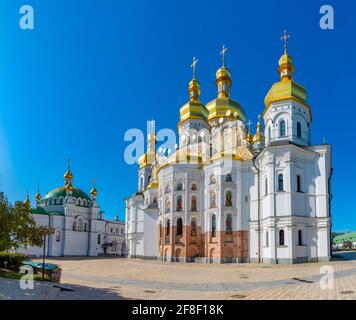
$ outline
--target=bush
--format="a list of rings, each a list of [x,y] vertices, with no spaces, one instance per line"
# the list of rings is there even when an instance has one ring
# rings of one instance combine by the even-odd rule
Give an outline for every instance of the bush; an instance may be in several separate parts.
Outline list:
[[[7,269],[16,270],[16,271],[22,266],[22,262],[27,259],[26,255],[18,253],[2,252],[0,252],[0,268],[5,268],[5,263],[3,262],[7,261],[7,265],[6,267]]]

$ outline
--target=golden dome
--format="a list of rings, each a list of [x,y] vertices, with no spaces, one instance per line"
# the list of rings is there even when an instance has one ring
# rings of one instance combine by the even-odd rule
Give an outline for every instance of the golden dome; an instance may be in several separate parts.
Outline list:
[[[95,187],[94,185],[90,192],[93,197],[96,197],[97,195],[97,191]]]
[[[69,180],[73,178],[73,176],[69,168],[64,175],[65,180],[66,179],[70,179]]]
[[[216,85],[218,89],[218,97],[208,103],[207,103],[206,107],[209,112],[208,119],[209,121],[216,118],[227,117],[231,117],[231,116],[244,122],[246,121],[246,116],[244,111],[238,102],[230,98],[230,88],[232,83],[231,78],[231,74],[229,70],[225,66],[223,62],[222,67],[217,70],[216,75]]]
[[[200,93],[200,85],[195,76],[195,66],[198,61],[193,58],[193,64],[191,65],[193,68],[193,79],[189,83],[189,89],[188,89],[190,100],[180,108],[180,120],[179,124],[180,124],[187,120],[192,119],[201,119],[207,121],[208,115],[208,111],[204,105],[203,105],[199,99]]]
[[[265,139],[264,134],[262,132],[262,126],[259,120],[257,124],[257,129],[256,133],[253,137],[253,143],[261,142],[264,143]]]
[[[220,78],[228,78],[231,82],[231,75],[229,70],[224,66],[221,67],[221,68],[217,70],[216,75],[217,82]]]
[[[73,190],[73,186],[71,182],[69,182],[66,186],[66,190],[72,192]]]
[[[230,98],[226,97],[219,97],[207,103],[206,107],[209,112],[208,119],[209,121],[215,118],[217,118],[233,116],[238,119],[244,122],[246,121],[246,116],[244,111],[238,102],[237,102]]]
[[[279,66],[278,71],[280,75],[280,81],[274,83],[265,98],[265,105],[266,107],[264,113],[268,110],[269,106],[274,102],[290,99],[296,100],[309,108],[310,113],[310,108],[306,102],[307,96],[306,89],[297,83],[292,80],[294,74],[294,70],[293,61],[292,57],[287,54],[286,49],[283,54],[279,60]]]
[[[39,192],[38,191],[35,197],[36,201],[40,201],[41,200],[41,196]]]
[[[140,167],[139,167],[140,169],[144,167],[148,164],[147,158],[147,154],[146,153],[142,155],[139,159],[139,163]]]
[[[201,119],[206,121],[209,113],[207,109],[199,100],[195,101],[196,100],[190,100],[190,101],[183,105],[180,110],[180,120],[179,124],[189,119]]]
[[[31,205],[31,201],[30,201],[28,193],[27,193],[25,201],[23,203],[25,206],[30,207]]]

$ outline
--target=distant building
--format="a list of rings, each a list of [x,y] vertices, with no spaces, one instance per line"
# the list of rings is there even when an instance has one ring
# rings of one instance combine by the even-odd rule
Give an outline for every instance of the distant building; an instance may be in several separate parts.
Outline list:
[[[341,250],[344,246],[344,244],[349,242],[352,243],[352,247],[355,248],[356,248],[356,232],[351,232],[336,236],[333,240],[333,244],[335,249]]]
[[[96,200],[97,196],[97,191],[94,185],[91,191],[90,196],[82,190],[73,186],[72,181],[73,175],[68,164],[68,169],[64,176],[64,185],[50,192],[42,199],[39,190],[36,196],[36,205],[31,210],[37,225],[43,225],[50,226],[55,230],[53,234],[47,237],[46,248],[46,254],[49,256],[95,256],[107,254],[108,255],[121,255],[125,253],[125,223],[118,220],[104,220],[104,213],[99,211],[99,206]],[[19,251],[32,256],[38,256],[43,254],[43,247],[29,247],[27,248],[20,248]],[[31,205],[28,195],[24,204]]]

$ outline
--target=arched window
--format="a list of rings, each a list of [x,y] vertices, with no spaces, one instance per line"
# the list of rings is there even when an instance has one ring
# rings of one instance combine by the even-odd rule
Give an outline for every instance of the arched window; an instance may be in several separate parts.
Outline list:
[[[73,221],[72,230],[75,231],[77,230],[77,221],[75,220]]]
[[[192,218],[191,223],[191,236],[196,236],[196,219],[194,218]]]
[[[153,204],[157,204],[157,198],[155,196],[153,199]]]
[[[54,201],[54,205],[58,204],[57,203],[57,199],[55,197]]]
[[[78,199],[78,206],[81,206],[81,201],[82,200]]]
[[[232,218],[231,214],[228,214],[226,217],[226,234],[232,234]]]
[[[177,236],[179,236],[183,234],[183,223],[182,218],[178,218],[177,221],[177,228],[176,232]]]
[[[214,174],[213,173],[210,177],[210,184],[215,184],[216,182],[216,178]]]
[[[284,246],[285,244],[285,237],[284,230],[280,230],[279,233],[279,244],[280,246]]]
[[[271,127],[268,127],[267,134],[267,141],[271,142],[272,138],[271,133]]]
[[[182,211],[183,209],[183,205],[182,196],[178,196],[177,199],[177,211]]]
[[[101,242],[101,236],[102,235],[98,234],[97,239],[97,244],[99,244],[100,246]]]
[[[183,184],[182,183],[178,183],[176,189],[178,191],[179,191],[183,190]]]
[[[84,232],[87,232],[87,223],[84,223]]]
[[[212,237],[216,237],[216,216],[214,215],[212,215],[211,220],[211,233]]]
[[[232,182],[232,176],[230,173],[226,175],[226,182]]]
[[[210,197],[210,208],[216,208],[216,196],[215,192],[211,192]]]
[[[297,175],[297,192],[302,192],[301,183],[301,176],[299,175]]]
[[[63,198],[60,198],[60,205],[63,205]]]
[[[225,205],[229,207],[232,206],[232,196],[231,191],[227,191],[225,197],[226,198],[225,201]]]
[[[79,217],[81,218],[78,218],[77,230],[82,232],[84,229],[84,223],[83,218]]]
[[[278,177],[278,190],[279,192],[283,192],[284,190],[284,183],[283,174],[279,174]]]
[[[283,119],[280,123],[279,127],[280,133],[280,137],[282,137],[286,136],[286,123]]]
[[[302,138],[302,130],[301,123],[299,122],[297,122],[297,136],[298,138]]]
[[[191,211],[196,211],[197,209],[197,205],[196,196],[192,196],[191,201]]]
[[[268,180],[269,179],[265,178],[265,196],[268,195]]]
[[[58,229],[55,234],[55,236],[56,242],[60,242],[60,232]]]
[[[166,236],[169,236],[170,234],[170,221],[168,218],[166,225]]]
[[[298,230],[298,246],[302,246],[303,245],[302,236],[302,230]]]
[[[191,190],[197,190],[197,187],[195,183],[193,183],[191,187]]]

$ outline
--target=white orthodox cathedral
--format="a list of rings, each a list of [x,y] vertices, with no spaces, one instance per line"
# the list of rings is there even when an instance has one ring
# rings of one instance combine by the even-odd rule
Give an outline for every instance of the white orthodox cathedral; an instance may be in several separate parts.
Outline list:
[[[199,99],[200,87],[195,75],[195,60],[193,64],[193,78],[189,84],[190,100],[180,108],[179,143],[173,154],[167,156],[156,151],[156,137],[154,132],[149,133],[147,152],[139,159],[138,191],[126,199],[126,227],[128,256],[132,258],[157,259],[164,261],[223,263],[232,262],[291,263],[326,261],[330,259],[331,218],[330,213],[332,164],[330,144],[311,145],[312,110],[308,104],[306,90],[293,80],[294,68],[292,57],[287,53],[286,44],[287,37],[284,33],[285,46],[283,55],[279,59],[279,81],[273,84],[265,99],[265,108],[262,114],[263,126],[259,118],[255,134],[251,134],[244,109],[230,94],[231,75],[224,62],[225,48],[222,52],[222,66],[216,73],[217,97],[205,105]]]
[[[97,190],[95,184],[91,191],[90,196],[82,190],[73,186],[73,175],[68,164],[68,169],[64,176],[64,185],[50,192],[42,198],[38,190],[36,197],[36,204],[31,210],[37,226],[51,226],[55,232],[47,237],[45,247],[23,247],[16,250],[31,256],[39,256],[43,254],[44,249],[47,256],[83,256],[116,255],[121,256],[125,255],[125,223],[118,219],[112,220],[104,220],[104,212],[100,211],[97,201]],[[24,203],[29,206],[31,205],[28,195]]]

